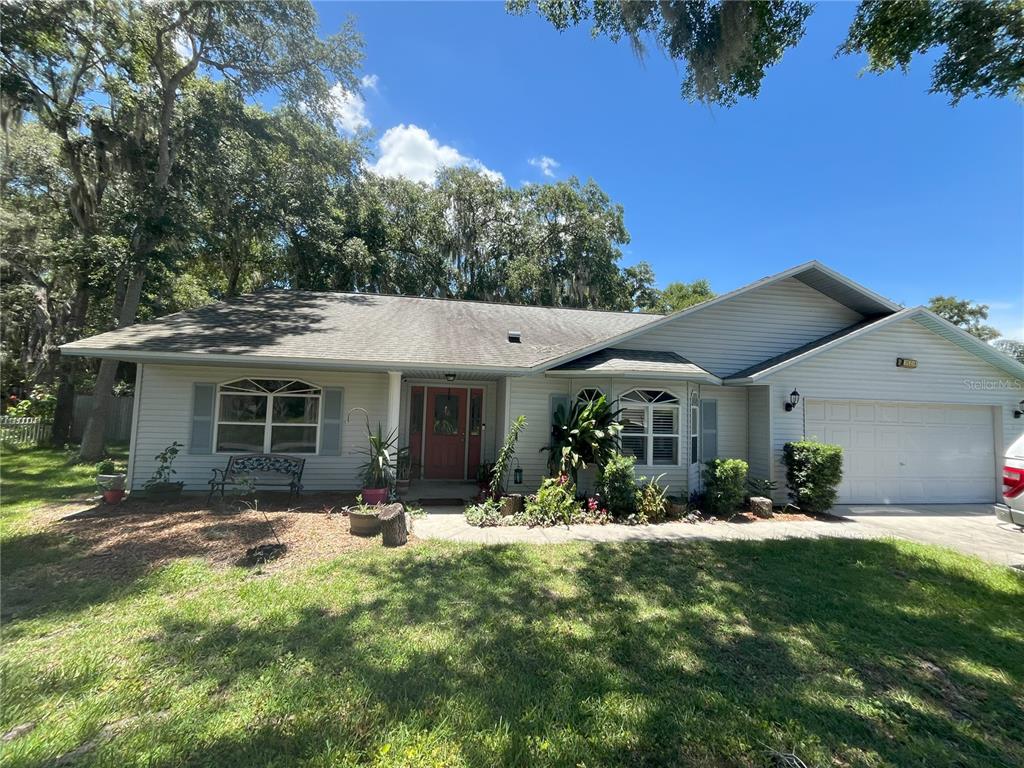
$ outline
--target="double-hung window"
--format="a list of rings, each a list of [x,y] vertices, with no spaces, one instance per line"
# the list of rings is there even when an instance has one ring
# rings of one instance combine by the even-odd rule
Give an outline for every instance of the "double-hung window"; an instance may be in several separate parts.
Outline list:
[[[243,379],[221,385],[218,390],[216,441],[216,451],[220,453],[286,453],[309,454],[317,453],[321,389],[304,382],[295,380]]]
[[[634,456],[639,464],[648,466],[675,465],[679,464],[680,416],[679,400],[673,394],[661,390],[637,389],[624,394],[618,402],[622,411],[620,418],[623,428],[620,436],[622,453]]]

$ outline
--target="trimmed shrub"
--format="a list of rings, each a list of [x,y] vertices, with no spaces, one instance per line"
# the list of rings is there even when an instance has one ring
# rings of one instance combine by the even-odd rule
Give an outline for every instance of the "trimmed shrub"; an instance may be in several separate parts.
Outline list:
[[[637,495],[637,483],[634,469],[635,457],[615,453],[602,468],[598,483],[598,490],[608,510],[614,518],[627,517],[635,512]]]
[[[567,525],[582,520],[582,504],[575,499],[575,488],[566,475],[555,478],[548,478],[543,480],[537,494],[529,497],[525,505],[525,524],[544,526],[563,524]]]
[[[730,514],[739,510],[745,499],[748,463],[739,459],[716,459],[706,463],[703,473],[703,479],[705,499],[709,511],[715,515]]]
[[[837,497],[837,489],[842,477],[842,448],[837,445],[826,444],[807,440],[786,443],[783,448],[783,456],[786,467],[786,480],[789,490],[789,496],[797,506],[806,511],[814,513],[825,512],[833,506]]]

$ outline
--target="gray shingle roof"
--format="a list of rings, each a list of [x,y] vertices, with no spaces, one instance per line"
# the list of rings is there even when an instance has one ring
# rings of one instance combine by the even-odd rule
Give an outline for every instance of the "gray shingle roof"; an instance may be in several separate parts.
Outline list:
[[[182,354],[194,360],[203,355],[249,355],[264,358],[290,358],[326,363],[413,364],[428,367],[478,367],[494,369],[528,369],[613,340],[661,319],[661,315],[541,307],[368,294],[275,291],[248,295],[80,340],[61,347],[66,354],[132,358],[134,353]],[[509,331],[521,332],[521,344],[508,342]]]
[[[717,380],[715,376],[704,369],[675,353],[668,351],[659,351],[606,348],[553,367],[550,372],[567,372],[612,375],[635,374],[670,374],[674,377],[699,377]]]
[[[727,377],[728,380],[735,379],[742,379],[750,377],[831,343],[837,341],[879,322],[886,318],[872,318],[847,327],[784,353],[756,364],[733,374]]]

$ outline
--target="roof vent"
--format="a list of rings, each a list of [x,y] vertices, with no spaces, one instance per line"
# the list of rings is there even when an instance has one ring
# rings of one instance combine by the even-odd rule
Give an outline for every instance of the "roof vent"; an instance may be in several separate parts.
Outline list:
[[[521,332],[517,331],[513,331],[509,330],[508,333],[508,342],[511,343],[517,344],[521,343]]]

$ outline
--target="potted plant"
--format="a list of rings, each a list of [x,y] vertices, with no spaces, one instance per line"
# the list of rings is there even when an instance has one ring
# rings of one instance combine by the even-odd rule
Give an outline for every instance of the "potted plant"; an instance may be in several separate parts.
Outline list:
[[[105,502],[111,504],[118,504],[125,495],[125,487],[126,475],[116,461],[107,458],[97,464],[97,470],[96,483],[102,493]]]
[[[171,500],[179,498],[185,483],[172,481],[172,476],[177,473],[172,467],[174,461],[183,445],[175,441],[154,457],[158,463],[157,468],[149,481],[144,486],[147,498],[158,500]]]
[[[386,436],[379,421],[375,431],[370,426],[369,420],[364,409],[358,408],[349,412],[349,416],[356,410],[363,411],[366,425],[367,439],[366,446],[358,451],[367,458],[360,468],[363,478],[362,497],[368,505],[373,505],[385,502],[394,483],[396,475],[395,466],[398,451],[397,447],[398,435],[397,429]]]
[[[348,513],[351,534],[359,536],[373,536],[379,533],[381,529],[381,522],[378,515],[383,508],[380,504],[372,505],[365,503],[363,495],[359,495],[356,500],[358,505],[348,508]]]

